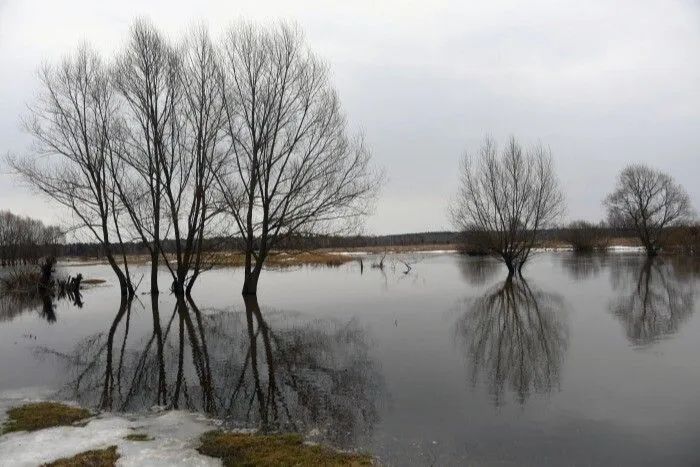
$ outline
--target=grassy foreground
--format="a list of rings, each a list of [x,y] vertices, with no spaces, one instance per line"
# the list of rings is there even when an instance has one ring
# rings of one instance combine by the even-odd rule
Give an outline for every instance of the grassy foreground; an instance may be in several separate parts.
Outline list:
[[[239,434],[220,431],[212,431],[202,435],[201,444],[197,449],[200,453],[208,456],[222,459],[224,467],[241,466],[316,466],[363,466],[372,465],[372,458],[367,455],[350,454],[338,452],[321,446],[304,444],[301,436],[295,434],[277,435]]]
[[[215,430],[202,435],[197,450],[200,454],[221,459],[225,467],[242,465],[263,467],[268,466],[364,466],[373,464],[373,458],[365,454],[352,454],[339,452],[323,446],[305,444],[299,434],[272,435],[231,433]],[[28,403],[8,410],[9,419],[2,428],[1,434],[20,431],[34,431],[52,427],[73,425],[92,416],[89,410],[54,402]],[[46,467],[114,467],[119,457],[117,445],[101,449],[89,450],[68,458],[59,459],[43,465]],[[125,440],[147,442],[154,439],[145,433],[133,433],[125,436]]]
[[[83,408],[73,407],[63,404],[52,402],[40,402],[38,403],[32,403],[13,408],[8,411],[9,420],[2,429],[2,434],[19,431],[33,431],[58,426],[68,426],[80,421],[88,418],[92,415],[90,411]]]
[[[110,446],[108,448],[83,452],[69,458],[63,458],[43,465],[42,467],[112,467],[116,466],[116,462],[120,457],[117,451],[117,446]]]

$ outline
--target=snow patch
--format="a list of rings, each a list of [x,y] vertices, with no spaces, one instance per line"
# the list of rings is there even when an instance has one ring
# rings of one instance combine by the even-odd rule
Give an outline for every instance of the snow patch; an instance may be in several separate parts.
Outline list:
[[[641,253],[645,252],[644,246],[629,246],[619,245],[617,246],[610,246],[608,249],[609,252],[628,253]]]
[[[31,432],[18,432],[0,436],[0,466],[14,467],[35,466],[92,449],[102,449],[116,444],[119,455],[118,466],[221,466],[221,460],[201,455],[194,449],[198,446],[200,436],[207,431],[218,428],[220,424],[201,415],[184,411],[170,411],[162,413],[139,415],[116,415],[109,413],[99,414],[83,427],[57,427]],[[14,393],[6,392],[0,393],[0,417],[5,421],[7,408],[38,400],[47,394],[47,390],[33,389]],[[154,441],[129,441],[125,439],[127,434],[146,433]]]

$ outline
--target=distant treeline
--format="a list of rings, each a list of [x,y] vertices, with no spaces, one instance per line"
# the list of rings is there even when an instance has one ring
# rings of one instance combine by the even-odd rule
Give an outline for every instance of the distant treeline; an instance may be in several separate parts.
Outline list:
[[[279,250],[339,249],[350,248],[428,245],[445,245],[460,250],[468,251],[473,247],[463,232],[442,231],[384,235],[324,236],[296,236],[279,239]],[[204,240],[203,250],[211,252],[224,251],[238,252],[243,250],[241,239],[232,237],[219,237]],[[98,258],[102,255],[99,245],[92,243],[73,243],[60,246],[64,256],[88,257]],[[700,227],[685,227],[677,229],[671,237],[675,248],[685,245],[698,244]],[[568,238],[571,230],[567,227],[539,231],[538,236],[539,243],[569,243]],[[609,239],[616,238],[632,239],[637,236],[633,228],[596,227],[599,235]],[[142,243],[124,243],[126,254],[149,254],[147,249]],[[163,249],[170,254],[175,252],[175,242],[169,238],[163,241]]]
[[[32,264],[37,264],[42,257],[60,255],[60,244],[64,236],[59,227],[44,225],[41,221],[27,217],[16,215],[8,211],[0,211],[0,266],[10,266]]]
[[[3,266],[21,264],[36,264],[40,258],[47,256],[92,258],[101,259],[104,255],[100,244],[78,242],[66,243],[60,229],[54,226],[46,226],[38,220],[15,215],[7,211],[0,211],[0,262]],[[326,236],[294,236],[282,238],[277,243],[280,250],[342,249],[348,248],[408,246],[423,245],[444,245],[467,252],[478,253],[478,245],[461,232],[440,231],[385,235]],[[671,229],[667,250],[690,253],[700,250],[700,225]],[[544,230],[538,232],[538,240],[540,244],[571,243],[572,226],[576,225],[575,231],[584,230],[579,223],[572,223],[571,226]],[[203,251],[213,252],[228,251],[233,252],[244,251],[242,239],[233,237],[217,237],[204,240]],[[590,223],[588,228],[595,228],[597,236],[608,239],[619,238],[632,239],[637,236],[633,228],[594,226]],[[127,242],[123,244],[126,255],[149,255],[149,249],[141,242]],[[176,249],[175,241],[171,239],[162,240],[164,252],[175,253]]]

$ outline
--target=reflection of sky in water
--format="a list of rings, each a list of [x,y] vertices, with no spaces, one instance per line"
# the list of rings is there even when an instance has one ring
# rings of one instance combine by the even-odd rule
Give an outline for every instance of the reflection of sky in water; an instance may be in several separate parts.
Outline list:
[[[258,352],[258,386],[247,358],[250,340],[244,302],[239,295],[240,271],[218,270],[204,274],[193,295],[202,314],[202,335],[197,322],[180,324],[171,295],[162,293],[158,307],[163,330],[173,318],[164,347],[167,401],[176,390],[180,333],[184,336],[182,372],[191,406],[202,406],[202,375],[210,374],[216,406],[230,404],[241,368],[248,366],[233,413],[240,419],[251,399],[267,401],[261,413],[260,404],[251,405],[250,423],[264,416],[320,428],[316,434],[342,445],[359,444],[394,465],[419,464],[454,465],[510,462],[516,465],[568,465],[573,463],[615,465],[687,465],[700,460],[694,443],[700,430],[700,338],[700,323],[696,309],[697,264],[690,261],[659,262],[646,272],[643,259],[633,255],[575,258],[572,254],[538,254],[524,270],[528,288],[511,289],[499,299],[506,273],[500,265],[452,255],[424,255],[412,259],[409,275],[398,261],[382,272],[353,263],[337,269],[302,268],[291,272],[266,271],[261,279],[259,300],[263,320],[275,335],[266,347],[256,316],[252,321]],[[38,346],[61,354],[87,358],[106,340],[119,305],[116,288],[99,287],[84,293],[82,310],[66,302],[56,303],[56,322],[48,323],[35,311],[26,311],[0,323],[0,389],[59,385],[75,378],[55,355],[37,352]],[[133,369],[154,332],[150,296],[144,295],[132,304],[125,355]],[[158,390],[159,367],[156,363],[142,380],[151,392],[141,403],[148,406]],[[111,278],[107,268],[96,266],[80,269],[86,277]],[[114,387],[113,401],[123,401],[132,380],[122,375],[122,388]],[[102,399],[102,383],[90,390],[87,377],[83,388],[95,405]],[[77,344],[101,332],[91,351],[76,353]],[[120,352],[126,315],[115,333],[114,353]],[[278,366],[272,371],[278,376],[271,390],[266,349]],[[208,359],[189,345],[193,338],[201,345],[204,334]],[[494,345],[501,336],[517,336],[517,345]],[[153,344],[147,364],[157,362],[157,344]],[[91,382],[105,379],[103,367]],[[490,314],[482,303],[501,311]],[[179,400],[185,401],[183,384]]]

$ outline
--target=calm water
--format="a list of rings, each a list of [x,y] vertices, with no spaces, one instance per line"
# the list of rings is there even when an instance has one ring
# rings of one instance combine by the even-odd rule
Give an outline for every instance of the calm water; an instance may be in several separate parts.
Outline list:
[[[240,296],[241,272],[234,270],[213,270],[202,277],[194,293],[195,303],[178,303],[165,292],[154,302],[145,294],[130,304],[121,304],[113,283],[84,292],[82,309],[66,301],[56,302],[52,317],[45,304],[0,303],[0,391],[36,387],[53,387],[57,397],[118,411],[140,411],[158,405],[209,411],[231,425],[295,430],[340,447],[366,449],[390,465],[700,465],[700,321],[697,300],[700,263],[684,260],[646,262],[642,256],[620,254],[580,259],[567,253],[541,253],[526,268],[526,281],[505,282],[505,270],[491,261],[448,254],[415,255],[410,273],[394,257],[384,272],[365,266],[363,275],[355,263],[338,268],[302,268],[292,271],[265,271],[258,302],[245,303]],[[112,279],[107,267],[80,267],[85,277]]]

